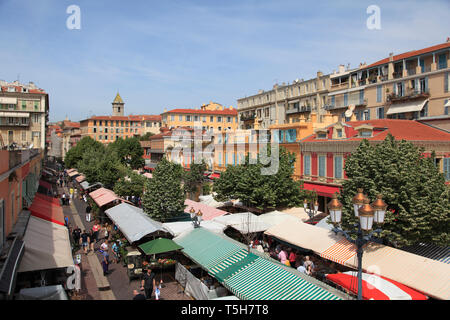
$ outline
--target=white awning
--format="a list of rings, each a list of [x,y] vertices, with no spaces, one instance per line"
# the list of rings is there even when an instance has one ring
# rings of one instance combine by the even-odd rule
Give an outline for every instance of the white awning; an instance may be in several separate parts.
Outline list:
[[[396,104],[392,104],[386,114],[388,115],[391,114],[396,114],[401,113],[412,112],[421,111],[425,105],[428,101],[428,99],[420,101],[413,101],[402,103]]]
[[[111,219],[124,235],[130,243],[137,241],[146,236],[157,232],[172,233],[164,227],[162,223],[151,219],[142,209],[125,203],[122,203],[105,211],[106,215]]]
[[[292,100],[287,103],[290,103],[288,104],[295,103],[299,102],[299,99],[294,99],[296,100]]]
[[[443,106],[447,107],[450,107],[450,99],[448,101],[447,99],[447,103]]]
[[[32,216],[31,216],[24,236],[25,250],[18,272],[25,272],[39,270],[61,268],[67,267],[74,264],[72,255],[72,251],[67,227]]]
[[[7,117],[23,117],[23,118],[31,116],[30,115],[30,114],[26,112],[0,112],[0,116]]]
[[[17,104],[17,98],[9,97],[0,97],[0,103],[3,104]]]

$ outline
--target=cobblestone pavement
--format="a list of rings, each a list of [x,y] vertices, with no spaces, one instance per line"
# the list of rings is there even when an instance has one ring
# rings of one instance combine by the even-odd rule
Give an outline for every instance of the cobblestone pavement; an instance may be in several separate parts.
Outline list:
[[[98,275],[98,266],[101,262],[101,255],[96,252],[94,253],[89,253],[88,256],[81,254],[82,286],[80,293],[83,299],[90,300],[108,300],[112,299],[119,300],[131,300],[133,297],[133,289],[140,290],[140,280],[135,280],[129,281],[126,268],[122,263],[116,264],[112,262],[109,267],[109,273],[106,277],[106,280],[100,284],[98,279],[104,275]],[[174,278],[174,271],[167,271],[163,273],[156,271],[156,278],[157,284],[162,278],[163,282],[160,297],[161,300],[193,300],[190,296],[184,294],[183,289]],[[92,228],[94,221],[88,222],[85,218],[85,211],[86,205],[84,201],[74,198],[71,201],[74,206],[63,206],[64,215],[68,217],[71,225],[77,225],[76,221],[81,222],[83,226],[79,227],[88,231]],[[94,255],[97,257],[99,264],[93,267],[89,261]],[[59,193],[62,194],[64,188],[58,188]],[[95,246],[96,250],[102,242],[101,240]],[[64,191],[68,194],[67,187]],[[112,293],[105,296],[107,292]],[[76,213],[71,212],[75,209]],[[156,298],[153,295],[152,300]]]

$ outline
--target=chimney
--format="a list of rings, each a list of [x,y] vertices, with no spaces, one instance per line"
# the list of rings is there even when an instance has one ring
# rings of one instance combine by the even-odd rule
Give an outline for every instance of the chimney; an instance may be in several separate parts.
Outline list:
[[[447,41],[447,43],[450,42],[450,37],[447,37],[446,43]]]
[[[394,54],[392,51],[389,55],[389,61],[393,61]]]

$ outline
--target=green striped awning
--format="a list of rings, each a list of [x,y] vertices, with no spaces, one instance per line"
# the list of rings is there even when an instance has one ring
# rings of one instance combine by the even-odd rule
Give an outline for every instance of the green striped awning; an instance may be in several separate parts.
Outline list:
[[[285,270],[280,266],[262,258],[258,258],[253,262],[239,272],[233,275],[224,281],[224,285],[238,297],[243,300],[340,300],[340,298],[326,290],[318,286],[303,279],[296,275]]]
[[[181,251],[198,263],[235,295],[244,300],[259,300],[263,299],[272,300],[340,300],[341,298],[316,284],[309,281],[298,274],[288,271],[278,263],[261,257],[253,253],[249,253],[245,246],[223,235],[219,235],[200,227],[193,230],[174,239],[175,242],[185,248]]]

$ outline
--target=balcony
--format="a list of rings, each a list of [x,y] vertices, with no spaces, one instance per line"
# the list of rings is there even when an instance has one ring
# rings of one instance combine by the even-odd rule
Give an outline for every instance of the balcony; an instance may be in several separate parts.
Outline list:
[[[290,109],[286,111],[286,113],[287,115],[299,113],[306,112],[311,112],[311,106],[307,105],[308,106],[303,106],[293,107]]]
[[[0,118],[0,126],[19,127],[28,127],[30,124],[29,118],[14,118],[8,117],[10,118],[2,118],[4,117]],[[21,120],[24,119],[25,119],[25,121]]]
[[[334,84],[331,85],[331,91],[343,89],[345,89],[349,88],[349,85],[348,80],[347,82]]]
[[[429,98],[430,94],[428,89],[426,90],[418,91],[418,92],[411,88],[410,88],[401,96],[397,94],[392,93],[387,96],[387,101],[393,103],[401,102],[411,100],[422,99]]]
[[[245,121],[254,120],[256,116],[256,114],[252,113],[254,114],[244,115],[244,114],[240,116],[240,121]]]

